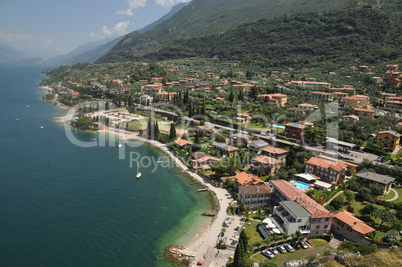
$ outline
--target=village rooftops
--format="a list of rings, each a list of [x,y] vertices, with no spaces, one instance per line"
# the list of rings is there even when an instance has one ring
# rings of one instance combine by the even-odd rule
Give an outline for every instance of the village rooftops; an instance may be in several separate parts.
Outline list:
[[[343,222],[353,229],[355,231],[362,234],[367,234],[371,232],[375,231],[375,229],[369,226],[359,219],[357,218],[352,214],[347,211],[343,210],[339,210],[339,211],[334,212],[334,217]]]
[[[333,217],[333,214],[312,199],[294,186],[290,183],[284,180],[271,180],[272,185],[280,191],[287,199],[291,201],[295,201],[305,208],[309,212],[313,218],[324,218]]]
[[[254,161],[264,165],[277,165],[281,163],[281,161],[277,159],[264,155],[260,155],[252,159]]]
[[[395,178],[379,174],[373,172],[365,171],[364,170],[355,174],[356,177],[367,180],[375,182],[382,184],[387,185],[393,182],[394,182]]]

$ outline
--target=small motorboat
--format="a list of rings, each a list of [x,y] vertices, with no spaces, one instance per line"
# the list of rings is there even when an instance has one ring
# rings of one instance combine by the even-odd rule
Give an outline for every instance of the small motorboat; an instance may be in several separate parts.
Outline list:
[[[118,147],[121,148],[122,146],[122,144],[118,144]]]
[[[40,129],[44,129],[43,125],[42,127],[41,125]]]
[[[92,139],[89,140],[91,141],[97,141],[97,139],[96,138],[92,138]]]

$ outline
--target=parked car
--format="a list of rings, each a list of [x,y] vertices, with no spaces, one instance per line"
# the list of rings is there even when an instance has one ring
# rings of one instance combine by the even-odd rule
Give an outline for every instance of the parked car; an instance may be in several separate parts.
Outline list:
[[[383,159],[382,156],[380,156],[376,158],[375,161],[380,162],[382,162]]]
[[[286,253],[286,250],[282,245],[278,245],[277,248],[277,250],[281,253]]]
[[[268,250],[263,250],[262,253],[263,255],[271,259],[274,257],[274,254]]]
[[[303,241],[301,241],[299,242],[300,246],[304,249],[307,249],[308,248],[307,244]]]
[[[291,253],[295,251],[294,250],[292,246],[287,243],[285,245],[284,243],[284,248],[289,252]]]
[[[275,255],[279,253],[278,250],[273,247],[271,247],[267,249]]]

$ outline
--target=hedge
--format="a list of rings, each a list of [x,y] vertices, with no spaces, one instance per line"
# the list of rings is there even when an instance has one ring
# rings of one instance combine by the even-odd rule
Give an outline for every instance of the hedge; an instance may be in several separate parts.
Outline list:
[[[331,235],[323,234],[319,235],[312,235],[307,237],[310,239],[323,239],[327,241],[328,242],[330,242],[331,239]]]

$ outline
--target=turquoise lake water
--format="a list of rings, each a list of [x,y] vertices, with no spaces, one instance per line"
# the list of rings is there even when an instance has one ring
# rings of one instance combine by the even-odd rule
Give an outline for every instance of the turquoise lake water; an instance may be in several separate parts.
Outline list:
[[[142,175],[140,180],[135,179],[136,169],[130,168],[129,153],[134,151],[143,156],[158,158],[164,155],[154,148],[144,145],[126,150],[126,159],[119,159],[117,145],[113,143],[104,147],[83,148],[75,146],[67,139],[63,127],[53,121],[53,117],[66,113],[51,103],[41,100],[44,92],[33,84],[44,78],[39,74],[45,67],[0,66],[0,112],[1,116],[0,139],[0,266],[170,266],[160,259],[162,249],[172,243],[186,244],[210,219],[200,215],[203,210],[211,210],[212,205],[207,194],[197,192],[198,187],[176,168],[164,168],[160,166],[153,172],[154,166],[141,169]],[[74,132],[75,137],[83,142],[97,137],[94,133]],[[189,231],[190,235],[184,235],[184,231]]]

